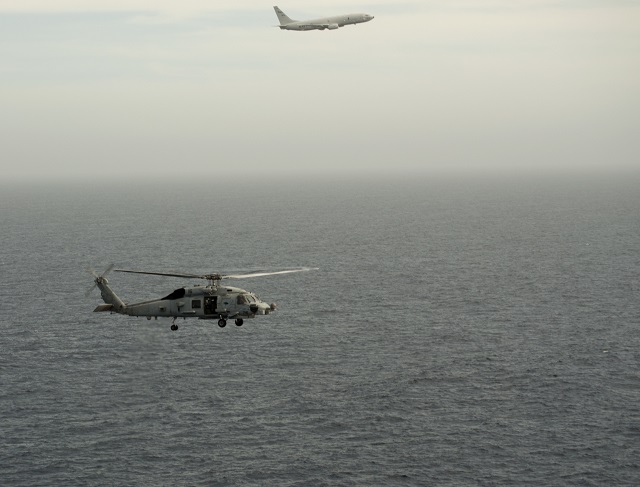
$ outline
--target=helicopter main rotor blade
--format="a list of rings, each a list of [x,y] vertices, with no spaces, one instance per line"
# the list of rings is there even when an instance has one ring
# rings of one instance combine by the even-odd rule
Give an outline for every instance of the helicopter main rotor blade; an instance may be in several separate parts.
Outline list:
[[[184,278],[192,278],[207,279],[208,277],[204,275],[189,274],[175,273],[163,273],[157,272],[139,271],[131,270],[115,269],[116,272],[121,272],[138,274],[153,275],[173,277]]]
[[[171,277],[204,279],[212,281],[217,281],[223,279],[240,279],[276,275],[303,272],[318,269],[316,268],[300,268],[294,269],[270,272],[259,272],[244,274],[237,274],[221,275],[216,273],[200,275],[196,274],[178,273],[168,273],[119,269],[115,269],[116,272],[121,272],[138,274],[164,276]]]
[[[238,279],[258,277],[274,275],[287,274],[291,273],[304,272],[312,270],[317,270],[317,268],[301,268],[297,269],[294,269],[278,271],[270,272],[259,272],[247,274],[229,275],[224,275],[220,278],[227,279]]]

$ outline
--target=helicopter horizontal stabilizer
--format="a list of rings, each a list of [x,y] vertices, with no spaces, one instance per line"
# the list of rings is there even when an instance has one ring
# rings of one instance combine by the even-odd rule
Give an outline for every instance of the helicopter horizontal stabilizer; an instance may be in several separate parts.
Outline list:
[[[111,304],[100,304],[102,305],[98,305],[94,310],[94,312],[101,312],[112,311],[113,309],[113,305]]]

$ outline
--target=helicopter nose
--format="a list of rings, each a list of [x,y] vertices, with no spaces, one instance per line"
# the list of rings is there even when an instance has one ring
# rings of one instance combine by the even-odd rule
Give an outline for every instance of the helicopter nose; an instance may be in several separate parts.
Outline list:
[[[257,314],[263,315],[267,315],[271,313],[273,311],[275,311],[275,304],[270,305],[264,302],[260,302],[257,306],[258,307]]]

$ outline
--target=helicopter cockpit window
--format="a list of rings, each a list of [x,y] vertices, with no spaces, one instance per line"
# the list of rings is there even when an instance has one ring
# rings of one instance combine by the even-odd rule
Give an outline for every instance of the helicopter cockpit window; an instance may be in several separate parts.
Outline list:
[[[175,290],[171,293],[163,298],[160,299],[164,300],[172,300],[179,299],[184,297],[186,292],[184,288],[180,288]]]
[[[242,294],[241,294],[237,296],[237,304],[240,305],[248,304],[248,302],[246,296]]]

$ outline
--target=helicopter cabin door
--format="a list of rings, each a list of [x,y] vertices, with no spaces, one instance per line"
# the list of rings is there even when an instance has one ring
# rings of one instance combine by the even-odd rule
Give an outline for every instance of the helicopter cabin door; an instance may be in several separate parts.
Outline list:
[[[217,296],[205,296],[204,299],[204,314],[207,315],[211,315],[216,313],[217,305]]]

